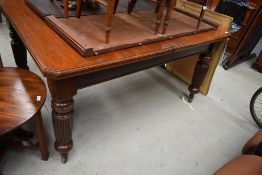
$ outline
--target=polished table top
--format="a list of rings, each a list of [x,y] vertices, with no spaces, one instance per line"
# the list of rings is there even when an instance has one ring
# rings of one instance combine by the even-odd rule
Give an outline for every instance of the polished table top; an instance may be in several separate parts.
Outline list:
[[[216,30],[188,36],[173,39],[156,43],[126,49],[89,57],[83,57],[79,54],[70,46],[57,34],[33,11],[28,7],[25,4],[23,0],[0,0],[0,5],[1,9],[6,16],[8,16],[9,21],[15,29],[35,61],[44,76],[53,78],[54,79],[58,79],[70,77],[108,68],[139,61],[143,59],[149,59],[153,56],[165,54],[195,46],[210,42],[218,41],[229,36],[225,29],[219,28]]]

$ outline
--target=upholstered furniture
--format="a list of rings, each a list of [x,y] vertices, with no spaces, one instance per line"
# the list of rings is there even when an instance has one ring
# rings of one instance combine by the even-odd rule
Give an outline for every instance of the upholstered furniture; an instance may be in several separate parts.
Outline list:
[[[214,175],[261,175],[262,173],[262,141],[262,130],[259,130],[245,145],[242,151],[244,155],[241,156],[231,161],[226,164],[216,172],[215,171]]]
[[[258,156],[252,155],[243,155],[231,161],[225,165],[214,174],[215,175],[261,175],[262,173],[262,158]]]

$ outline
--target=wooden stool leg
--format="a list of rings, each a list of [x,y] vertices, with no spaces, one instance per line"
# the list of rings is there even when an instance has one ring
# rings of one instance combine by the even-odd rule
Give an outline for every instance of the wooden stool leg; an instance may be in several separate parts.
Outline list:
[[[137,1],[138,0],[130,0],[128,4],[128,14],[132,13],[132,12]]]
[[[67,18],[68,18],[68,0],[64,0],[64,17]]]
[[[112,24],[114,10],[115,0],[109,0],[108,6],[107,8],[107,12],[105,32],[105,36],[106,44],[110,43],[109,42],[110,35]]]
[[[38,112],[35,116],[34,120],[35,120],[36,135],[38,143],[39,143],[39,147],[42,159],[43,160],[48,160],[49,156],[48,150],[47,147],[46,139],[45,137],[43,125],[42,121],[41,112]]]
[[[167,29],[168,23],[170,19],[174,6],[176,2],[176,0],[169,0],[169,2],[166,14],[164,23],[163,27],[162,34],[165,34]]]
[[[158,12],[157,19],[155,29],[155,35],[158,33],[161,22],[161,21],[163,14],[164,5],[163,0],[159,0],[158,6],[158,10],[157,14]]]

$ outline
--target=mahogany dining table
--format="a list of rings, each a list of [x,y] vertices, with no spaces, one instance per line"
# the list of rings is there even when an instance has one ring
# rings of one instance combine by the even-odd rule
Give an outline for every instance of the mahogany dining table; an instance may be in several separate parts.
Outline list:
[[[68,154],[73,147],[72,130],[73,132],[73,114],[74,102],[73,98],[79,89],[110,80],[156,66],[165,64],[174,60],[181,59],[196,54],[200,54],[189,89],[189,101],[191,102],[195,94],[198,93],[202,82],[208,70],[212,56],[218,47],[229,35],[225,29],[219,27],[215,30],[172,39],[135,47],[120,50],[98,55],[86,57],[82,56],[45,23],[44,19],[40,17],[24,3],[24,0],[0,0],[0,11],[6,18],[10,24],[11,45],[16,63],[19,68],[29,69],[27,62],[27,50],[37,65],[43,76],[47,78],[48,87],[52,97],[51,105],[52,109],[52,119],[55,138],[55,149],[62,155],[62,162],[67,162],[68,158]]]

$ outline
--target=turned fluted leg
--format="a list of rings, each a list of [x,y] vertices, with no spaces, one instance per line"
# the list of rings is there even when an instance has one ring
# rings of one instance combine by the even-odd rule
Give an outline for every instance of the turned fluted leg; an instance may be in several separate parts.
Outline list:
[[[61,154],[63,163],[66,163],[68,159],[68,153],[73,147],[72,135],[73,123],[73,99],[64,101],[59,101],[53,98],[52,103],[52,115],[53,127],[56,140],[55,143],[55,149]]]
[[[16,64],[18,68],[21,68],[29,70],[29,68],[27,64],[27,53],[26,48],[21,40],[14,29],[11,25],[10,23],[9,26],[11,41],[11,46],[13,53]]]
[[[72,133],[73,129],[73,108],[74,104],[73,100],[73,96],[76,95],[77,90],[76,86],[77,86],[75,79],[55,80],[48,79],[48,85],[50,92],[52,96],[51,106],[52,108],[52,116],[53,128],[55,136],[56,139],[54,144],[56,151],[60,153],[62,157],[62,163],[66,163],[68,159],[68,154],[69,152],[73,147]]]
[[[208,52],[201,54],[200,53],[199,60],[196,65],[194,72],[194,73],[191,84],[188,89],[190,92],[188,100],[190,102],[192,102],[195,94],[199,93],[200,89],[200,87],[209,69],[212,56],[218,48],[220,44],[221,43],[213,43],[215,44],[211,44],[208,50]]]

